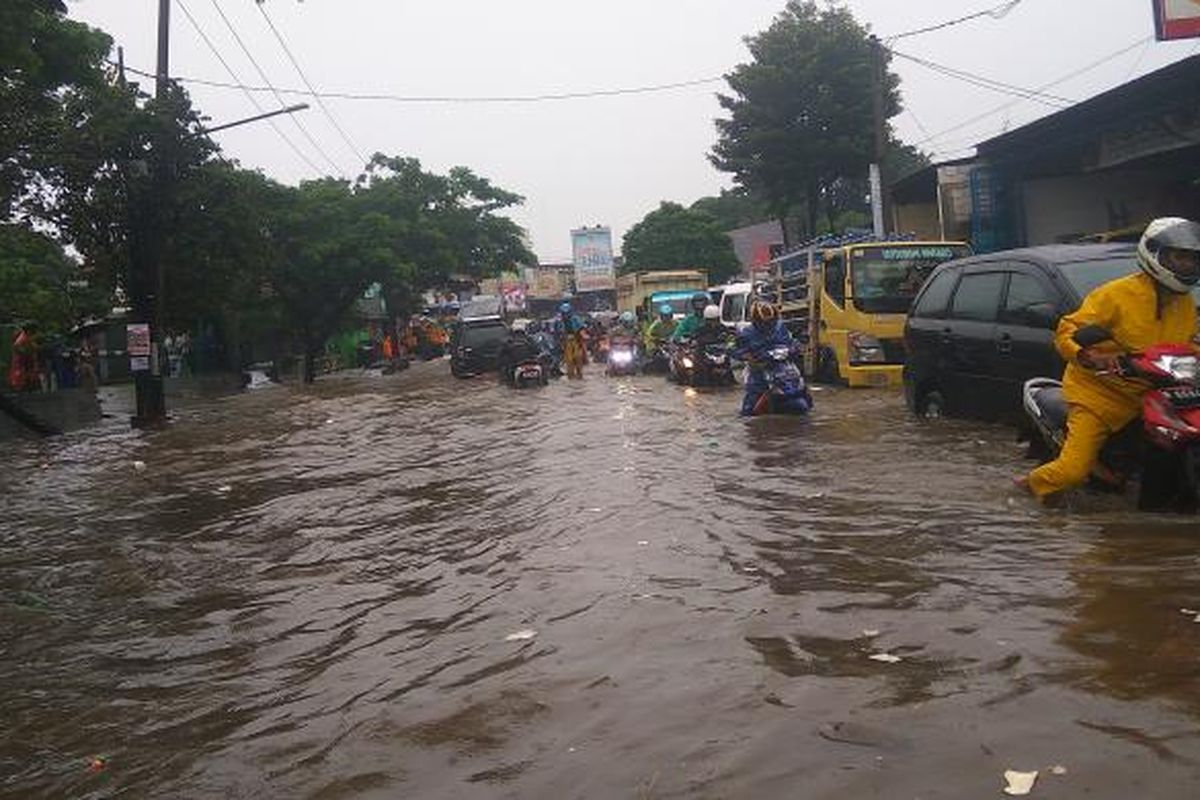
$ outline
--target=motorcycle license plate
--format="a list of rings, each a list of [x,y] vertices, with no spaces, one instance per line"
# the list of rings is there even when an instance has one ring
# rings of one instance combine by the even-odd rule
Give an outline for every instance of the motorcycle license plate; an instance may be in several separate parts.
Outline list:
[[[525,378],[538,378],[540,375],[540,369],[533,367],[524,367],[519,370],[520,377]]]
[[[1164,394],[1171,402],[1173,406],[1178,409],[1189,409],[1200,408],[1200,388],[1196,387],[1186,387],[1184,388],[1173,388],[1164,390]]]

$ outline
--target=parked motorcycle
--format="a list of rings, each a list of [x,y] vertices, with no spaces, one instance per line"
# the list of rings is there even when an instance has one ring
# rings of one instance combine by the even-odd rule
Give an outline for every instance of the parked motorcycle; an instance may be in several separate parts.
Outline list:
[[[640,366],[639,359],[640,353],[636,338],[628,336],[613,336],[610,341],[606,369],[606,374],[610,376],[637,374]]]
[[[1100,456],[1104,484],[1115,480],[1119,489],[1130,479],[1138,479],[1138,509],[1144,511],[1197,511],[1200,500],[1200,359],[1191,346],[1167,344],[1120,356],[1117,368],[1108,374],[1120,379],[1141,381],[1152,387],[1144,394],[1141,419],[1109,440]],[[1051,458],[1057,457],[1065,441],[1068,410],[1060,381],[1037,377],[1025,383],[1023,395],[1024,409]],[[1084,348],[1111,341],[1111,333],[1097,326],[1088,326],[1077,331],[1073,339]]]
[[[709,386],[732,385],[736,382],[733,373],[733,365],[727,346],[720,343],[713,343],[701,345],[692,340],[676,343],[672,348],[669,367],[671,377],[680,384],[693,386],[702,385]]]
[[[776,415],[790,415],[799,416],[807,414],[813,406],[813,401],[803,374],[794,362],[791,348],[785,345],[772,348],[766,355],[766,364],[760,367],[765,374],[767,389],[759,398],[753,412],[753,416]]]

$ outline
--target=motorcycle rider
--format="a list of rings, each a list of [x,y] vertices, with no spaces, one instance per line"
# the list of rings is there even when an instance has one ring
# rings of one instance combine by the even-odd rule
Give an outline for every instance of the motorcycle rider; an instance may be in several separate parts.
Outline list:
[[[498,370],[502,381],[510,385],[514,383],[514,370],[518,365],[532,361],[540,361],[542,352],[539,346],[528,333],[526,328],[514,325],[500,348],[498,356]]]
[[[720,344],[725,342],[727,337],[726,328],[721,324],[719,307],[711,303],[705,307],[703,314],[703,323],[696,331],[693,338],[698,347],[703,347],[712,344]]]
[[[579,316],[574,313],[571,303],[563,302],[559,308],[559,331],[561,338],[561,344],[560,348],[567,377],[573,379],[582,378],[582,369],[587,360],[586,349],[586,323]]]
[[[775,348],[785,346],[790,349],[795,347],[795,341],[780,319],[777,310],[772,304],[759,300],[752,303],[750,316],[752,324],[738,331],[733,357],[748,364],[745,393],[741,410],[741,416],[753,416],[755,408],[761,398],[769,389],[765,366],[768,354]],[[812,409],[812,397],[805,391],[804,395],[788,401],[790,407],[781,410],[798,413],[806,413]]]
[[[1015,480],[1018,486],[1042,499],[1086,482],[1107,439],[1135,420],[1141,412],[1145,384],[1097,374],[1115,369],[1120,353],[1138,351],[1157,344],[1190,343],[1196,334],[1197,316],[1192,290],[1200,277],[1200,224],[1180,218],[1161,218],[1150,223],[1139,242],[1137,258],[1141,272],[1104,284],[1091,292],[1077,311],[1062,318],[1056,333],[1056,348],[1067,363],[1062,389],[1069,408],[1067,438],[1057,459]],[[1073,338],[1078,329],[1089,326],[1101,326],[1113,334],[1111,342],[1083,349]]]
[[[674,311],[670,304],[664,303],[658,308],[659,316],[646,327],[645,342],[647,352],[652,353],[671,339],[675,328]]]
[[[697,292],[688,300],[692,313],[683,320],[675,327],[671,339],[674,344],[683,340],[693,338],[698,330],[704,325],[704,311],[712,302],[710,296],[705,292]]]

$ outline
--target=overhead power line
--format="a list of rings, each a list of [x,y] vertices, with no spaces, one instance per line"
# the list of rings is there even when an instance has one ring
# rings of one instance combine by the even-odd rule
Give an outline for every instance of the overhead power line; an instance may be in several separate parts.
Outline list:
[[[314,98],[420,104],[486,104],[546,102],[657,93],[718,83],[725,80],[723,76],[637,87],[557,93],[522,95],[466,96],[410,95],[383,93],[324,91],[318,92],[305,89],[249,85],[238,82],[231,83],[187,76],[175,75],[172,79],[182,83],[213,88],[231,89],[261,93],[276,92],[282,95]],[[154,74],[127,67],[129,72],[140,75]]]
[[[886,37],[885,41],[892,42],[945,29],[986,17],[994,19],[1001,19],[1023,2],[1023,0],[1007,0],[997,6],[944,22]]]
[[[194,29],[236,84],[241,82],[236,73],[198,23],[184,4],[180,1],[179,6]],[[274,120],[270,118],[267,122],[296,155],[312,169],[314,173],[320,174],[324,171],[288,137]],[[252,92],[246,91],[244,93],[256,110],[263,114],[267,112]],[[148,78],[155,78],[153,74],[127,67],[127,71]]]
[[[1087,65],[1040,87],[1035,90],[1040,93],[1058,86],[1108,63],[1142,46],[1149,37],[1140,38],[1135,42]],[[960,130],[1018,105],[1028,98],[1022,98],[1004,104],[991,109],[939,132],[918,142],[917,146],[939,139],[950,133]]]
[[[255,4],[287,57],[305,85],[310,91],[324,114],[354,156],[359,159],[360,164],[365,165],[367,160],[342,127],[338,122],[305,74],[282,35],[268,15],[263,2],[259,0]]]
[[[981,88],[1030,100],[1049,106],[1060,108],[1075,104],[1075,100],[1018,86],[940,64],[892,49],[888,51],[897,57],[918,64],[938,73]]]
[[[274,96],[280,107],[285,107],[287,103],[273,85],[258,61],[250,51],[240,35],[215,0],[210,1],[240,48]],[[313,149],[332,167],[333,173],[341,175],[343,171],[314,138],[303,123],[296,117],[292,115],[291,120]],[[178,0],[182,8],[184,0]]]

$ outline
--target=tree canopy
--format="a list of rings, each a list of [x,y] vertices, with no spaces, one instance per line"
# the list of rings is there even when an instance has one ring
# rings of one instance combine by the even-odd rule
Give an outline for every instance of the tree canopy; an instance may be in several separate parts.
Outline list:
[[[709,158],[717,168],[733,174],[738,184],[764,200],[774,217],[784,222],[792,209],[802,206],[808,234],[814,233],[822,211],[833,217],[837,182],[865,177],[874,152],[874,120],[873,103],[877,54],[868,30],[857,22],[849,10],[835,5],[822,7],[812,0],[791,0],[767,30],[747,39],[752,61],[738,66],[725,77],[731,92],[718,97],[729,118],[717,119],[718,141]],[[899,79],[885,67],[890,55],[881,49],[878,56],[884,60],[883,85],[886,118],[900,113]]]
[[[165,315],[169,330],[274,330],[275,338],[293,338],[309,360],[346,320],[357,299],[373,284],[380,284],[399,311],[413,306],[422,292],[455,275],[486,277],[534,259],[524,243],[524,231],[505,214],[524,200],[463,166],[442,175],[425,171],[415,159],[378,154],[355,181],[325,178],[290,187],[227,160],[204,132],[201,116],[182,87],[172,84],[161,101],[149,96],[135,83],[126,84],[105,64],[112,42],[105,33],[67,19],[64,5],[54,0],[8,0],[0,9],[0,213],[7,223],[0,231],[0,324],[39,323],[44,330],[64,331],[83,312],[77,287],[85,276],[89,300],[106,309],[131,297],[132,261],[162,262],[165,274]]]
[[[689,209],[675,203],[663,202],[659,208],[649,213],[626,233],[623,242],[624,270],[628,272],[682,269],[706,269],[711,281],[721,282],[736,274],[740,267],[731,241],[716,218],[705,211]]]

